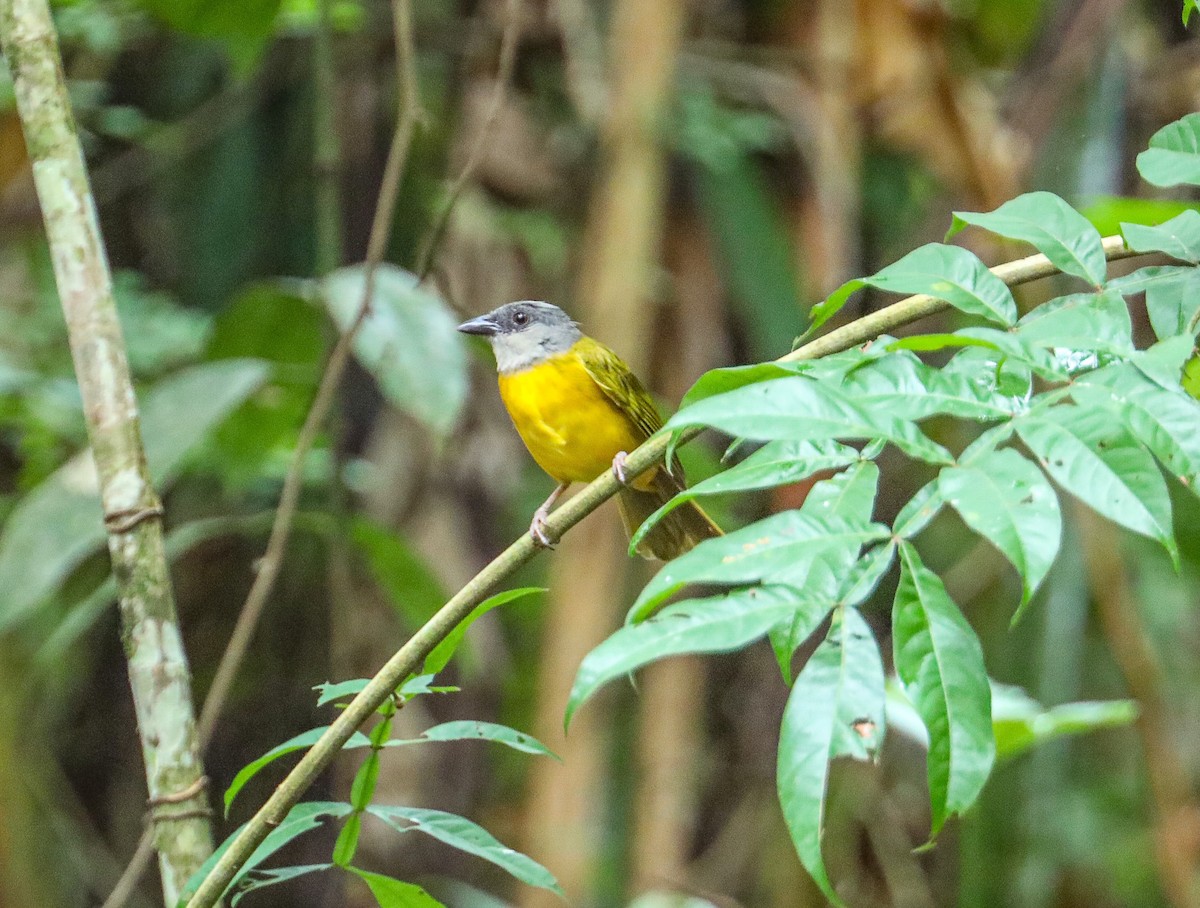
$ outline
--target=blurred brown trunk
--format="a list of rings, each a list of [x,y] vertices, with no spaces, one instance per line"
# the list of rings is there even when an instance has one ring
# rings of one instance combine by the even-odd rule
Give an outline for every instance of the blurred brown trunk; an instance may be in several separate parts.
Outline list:
[[[688,870],[697,818],[697,758],[704,750],[704,720],[705,662],[697,657],[672,659],[649,668],[641,675],[636,767],[637,777],[630,856],[633,895],[654,888],[693,890]],[[675,305],[670,339],[662,345],[662,357],[655,364],[660,386],[669,400],[677,401],[700,374],[725,362],[729,344],[723,316],[723,291],[706,226],[692,215],[670,215],[663,249],[673,278]]]
[[[621,0],[615,8],[610,41],[612,91],[603,136],[603,176],[593,199],[579,279],[578,311],[588,331],[615,348],[635,370],[645,374],[656,310],[652,284],[659,257],[666,167],[660,127],[671,88],[684,21],[684,0]],[[602,796],[607,775],[607,722],[599,703],[589,704],[573,723],[570,736],[562,740],[561,720],[565,698],[582,657],[616,627],[625,604],[621,595],[628,564],[615,510],[609,506],[568,536],[555,556],[540,675],[535,732],[563,756],[563,764],[539,763],[532,773],[527,808],[527,851],[553,871],[574,903],[587,905],[594,886],[604,827]],[[560,904],[554,895],[526,888],[520,903],[527,908]]]
[[[800,229],[797,237],[798,257],[806,262],[812,288],[821,298],[862,272],[860,208],[861,131],[858,120],[855,64],[859,49],[856,3],[843,0],[820,0],[815,9],[796,15],[786,24],[784,42],[813,61],[814,83],[817,116],[808,124],[812,130],[811,173],[806,194],[800,199]]]
[[[1136,726],[1142,743],[1151,798],[1155,814],[1154,850],[1164,896],[1174,908],[1198,908],[1200,897],[1196,871],[1200,863],[1200,811],[1174,730],[1175,722],[1164,692],[1165,682],[1162,669],[1148,639],[1126,570],[1117,527],[1080,505],[1073,510],[1079,522],[1089,586],[1109,648],[1140,710]]]

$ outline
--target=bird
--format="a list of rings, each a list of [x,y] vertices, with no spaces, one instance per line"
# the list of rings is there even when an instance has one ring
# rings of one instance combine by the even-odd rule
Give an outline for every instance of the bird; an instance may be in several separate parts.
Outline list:
[[[662,427],[662,419],[649,393],[625,362],[607,346],[584,334],[566,312],[549,302],[525,300],[508,303],[458,326],[459,332],[488,338],[495,355],[500,395],[515,428],[535,462],[559,484],[534,514],[529,532],[536,545],[554,547],[545,527],[551,508],[572,483],[588,483],[610,468],[623,486],[617,500],[623,523],[630,537],[643,521],[687,485],[677,460],[668,470],[662,463],[633,478],[626,475],[625,456]],[[641,540],[636,552],[648,559],[671,560],[706,539],[722,535],[722,531],[695,502],[689,501],[668,513]]]

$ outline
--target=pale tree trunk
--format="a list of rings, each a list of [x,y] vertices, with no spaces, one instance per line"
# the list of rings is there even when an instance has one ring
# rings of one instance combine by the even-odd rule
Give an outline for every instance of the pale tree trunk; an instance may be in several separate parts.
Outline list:
[[[69,104],[56,37],[47,0],[1,0],[0,5],[0,42],[10,71],[44,221],[95,462],[113,571],[118,585],[122,635],[141,740],[166,905],[174,905],[185,882],[212,851],[212,844],[202,766],[196,739],[189,672],[179,630],[162,539],[161,508],[146,469],[134,395],[95,208]]]
[[[657,306],[653,290],[663,223],[666,163],[662,132],[677,62],[685,11],[684,0],[620,0],[615,9],[610,42],[611,108],[603,129],[604,171],[592,203],[579,282],[578,311],[588,331],[616,349],[635,370],[645,374]],[[571,899],[588,905],[603,844],[603,799],[607,781],[608,723],[601,701],[590,703],[573,722],[570,735],[562,739],[562,714],[570,684],[583,656],[618,625],[626,603],[622,597],[628,565],[615,509],[609,507],[564,539],[555,559],[540,676],[535,731],[564,757],[562,765],[544,762],[533,771],[527,808],[528,852],[554,872]],[[524,889],[521,904],[527,908],[558,904],[558,899],[542,890]]]

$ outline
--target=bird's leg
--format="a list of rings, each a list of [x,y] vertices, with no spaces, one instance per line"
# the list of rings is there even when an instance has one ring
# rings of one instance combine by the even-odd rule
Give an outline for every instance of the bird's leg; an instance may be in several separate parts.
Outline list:
[[[612,471],[614,476],[622,486],[629,486],[630,479],[626,471],[626,462],[628,455],[626,451],[619,451],[614,457],[612,463]]]
[[[534,543],[545,548],[554,548],[554,543],[548,536],[546,532],[546,522],[548,518],[550,509],[562,494],[570,487],[570,482],[562,482],[555,488],[541,506],[536,509],[531,523],[529,532]]]

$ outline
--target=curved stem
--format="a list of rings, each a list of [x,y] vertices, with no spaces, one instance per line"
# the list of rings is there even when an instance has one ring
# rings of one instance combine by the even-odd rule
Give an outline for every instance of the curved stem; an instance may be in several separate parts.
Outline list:
[[[427,654],[507,578],[541,551],[525,533],[467,583],[389,659],[288,775],[233,841],[188,904],[188,908],[212,908],[237,872],[271,830],[280,824],[310,785],[331,762],[351,736],[411,673],[416,672]],[[849,323],[778,359],[782,362],[813,359],[852,348],[900,326],[950,307],[946,302],[922,295],[908,298]],[[547,518],[546,529],[551,539],[560,537],[621,488],[610,470],[605,472]],[[992,268],[993,273],[1010,285],[1027,282],[1059,272],[1045,256],[1039,254]],[[657,435],[628,455],[626,466],[631,475],[639,475],[664,457],[670,439],[668,434]],[[1120,236],[1104,238],[1105,255],[1111,260],[1137,255],[1126,249]],[[693,439],[701,430],[683,432],[683,441]]]

